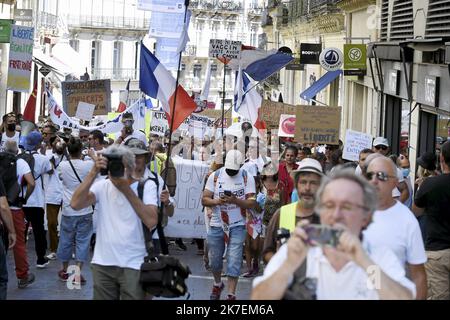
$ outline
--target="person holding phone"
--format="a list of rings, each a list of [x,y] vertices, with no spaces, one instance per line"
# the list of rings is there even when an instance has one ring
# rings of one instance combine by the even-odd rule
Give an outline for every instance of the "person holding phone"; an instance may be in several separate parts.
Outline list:
[[[379,247],[373,248],[363,245],[360,239],[363,230],[371,221],[371,217],[377,206],[377,199],[375,190],[366,180],[355,175],[353,169],[338,169],[333,172],[331,179],[324,176],[316,197],[316,210],[320,215],[320,224],[342,230],[337,242],[310,241],[311,230],[308,231],[309,222],[305,221],[300,222],[288,240],[271,259],[264,272],[263,276],[256,278],[253,283],[251,299],[281,299],[295,287],[297,283],[308,280],[310,285],[303,288],[309,290],[309,294],[303,294],[300,298],[307,296],[311,299],[329,300],[334,299],[362,299],[366,300],[377,299],[414,299],[416,292],[415,284],[406,277],[404,269],[393,252],[388,249]]]

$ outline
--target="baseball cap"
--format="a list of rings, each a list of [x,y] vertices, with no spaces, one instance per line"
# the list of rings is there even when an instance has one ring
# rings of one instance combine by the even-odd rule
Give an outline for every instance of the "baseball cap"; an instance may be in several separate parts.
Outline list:
[[[237,150],[231,150],[227,153],[224,167],[227,169],[234,170],[239,170],[243,161],[243,156],[241,152]]]
[[[306,158],[299,162],[298,168],[294,171],[292,173],[294,176],[300,173],[308,172],[315,173],[321,176],[323,176],[323,170],[321,165],[317,160],[310,158]]]
[[[388,140],[386,138],[382,137],[376,137],[373,142],[373,147],[381,145],[388,147],[390,146]]]
[[[21,143],[26,151],[33,151],[42,141],[42,135],[40,132],[36,131],[31,131],[21,142]]]
[[[418,158],[417,159],[417,163],[422,167],[425,169],[432,171],[436,170],[436,164],[437,158],[435,154],[431,152],[426,152],[423,154]]]
[[[125,146],[126,146],[136,155],[142,155],[149,154],[150,152],[146,147],[144,142],[136,138],[133,138],[126,141]]]

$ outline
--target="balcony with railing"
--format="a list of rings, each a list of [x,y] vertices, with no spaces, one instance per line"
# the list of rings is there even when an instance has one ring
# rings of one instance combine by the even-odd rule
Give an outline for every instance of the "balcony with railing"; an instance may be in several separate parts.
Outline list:
[[[195,57],[197,54],[197,46],[195,45],[187,45],[185,50],[183,51],[182,55],[185,56],[190,56]]]
[[[81,15],[75,16],[68,16],[67,21],[67,25],[70,27],[79,27],[102,28],[109,28],[113,29],[120,28],[120,29],[143,30],[147,31],[149,29],[149,25],[150,19],[138,18],[131,17],[111,16],[103,16]]]
[[[58,16],[56,15],[45,12],[40,12],[38,15],[38,27],[40,28],[56,30],[58,26]]]
[[[139,74],[139,69],[129,68],[122,68],[118,69],[110,68],[94,68],[91,72],[91,79],[95,80],[98,79],[109,79],[119,81],[124,81],[129,79],[134,80],[138,80]]]
[[[220,12],[239,13],[239,11],[243,10],[242,3],[240,3],[228,0],[224,1],[220,0],[194,0],[190,1],[189,8],[195,11],[215,11]]]

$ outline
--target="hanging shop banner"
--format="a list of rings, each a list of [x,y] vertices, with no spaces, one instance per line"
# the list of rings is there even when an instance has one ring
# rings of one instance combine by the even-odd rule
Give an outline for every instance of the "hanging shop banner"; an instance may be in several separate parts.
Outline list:
[[[295,133],[295,129],[296,117],[295,115],[290,115],[282,114],[280,117],[279,127],[278,136],[281,137],[294,137]]]
[[[296,141],[304,144],[309,143],[339,145],[339,137],[341,118],[341,107],[330,107],[301,105],[297,106],[296,119],[297,119],[296,124],[295,137]]]
[[[28,93],[30,91],[32,64],[33,47],[34,37],[34,28],[15,25],[11,26],[10,40],[9,65],[7,81],[7,89],[14,91],[24,92]]]
[[[11,25],[13,24],[13,20],[7,19],[0,19],[0,43],[8,43],[10,42],[11,30]]]
[[[319,64],[319,57],[322,50],[322,44],[301,43],[300,46],[300,63],[304,65],[307,64]]]
[[[167,116],[165,112],[157,111],[152,111],[152,115],[150,129],[150,133],[156,135],[160,136],[164,136],[169,127]]]
[[[201,201],[204,182],[206,176],[209,170],[209,166],[202,162],[175,158],[174,161],[176,167],[177,177],[177,182],[176,193],[174,198],[175,204],[174,215],[168,219],[168,224],[163,231],[167,237],[184,238],[206,238],[206,233],[205,218]]]
[[[106,79],[102,80],[78,81],[67,81],[61,82],[63,101],[63,107],[65,112],[70,116],[74,116],[79,102],[80,101],[86,102],[95,105],[94,115],[107,115],[111,110],[111,90],[110,79]]]
[[[340,69],[341,69],[343,62],[343,54],[341,50],[337,48],[333,47],[331,48],[327,48],[322,51],[319,57],[319,62],[322,67],[323,68],[328,71],[336,71]]]
[[[261,120],[265,121],[267,129],[274,129],[279,127],[281,115],[283,114],[288,115],[296,115],[296,106],[279,102],[276,102],[268,100],[263,100],[262,104],[259,110],[259,115]]]
[[[344,44],[344,75],[355,76],[362,76],[366,75],[367,70],[366,57],[366,50],[367,48],[365,44]]]
[[[137,0],[137,6],[138,10],[169,13],[180,13],[184,12],[185,7],[184,5],[184,1],[174,0]]]
[[[240,41],[225,40],[219,39],[210,39],[209,48],[209,57],[214,58],[240,59],[241,54],[242,44]]]
[[[347,160],[354,161],[359,161],[359,155],[360,151],[367,148],[372,149],[372,141],[373,137],[371,135],[364,133],[347,129],[346,134],[342,158]]]

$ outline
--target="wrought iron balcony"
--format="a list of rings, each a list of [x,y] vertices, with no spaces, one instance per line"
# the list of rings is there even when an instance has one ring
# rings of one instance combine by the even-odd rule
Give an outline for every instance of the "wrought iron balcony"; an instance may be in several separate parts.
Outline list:
[[[58,16],[56,15],[45,12],[40,12],[38,16],[38,24],[39,28],[49,29],[53,29],[56,30],[58,25]]]
[[[183,51],[183,56],[196,56],[197,52],[197,46],[195,45],[187,45],[185,51]]]
[[[110,68],[94,68],[91,72],[91,79],[100,79],[123,80],[127,80],[129,79],[134,80],[138,80],[139,76],[139,69],[129,68],[122,68],[118,69]]]
[[[190,9],[194,10],[198,10],[221,11],[235,12],[239,11],[243,9],[242,5],[243,4],[228,0],[223,1],[221,0],[192,0],[189,5]]]
[[[148,30],[150,21],[149,19],[138,18],[130,17],[108,16],[77,15],[79,16],[68,16],[67,21],[67,25],[70,27],[80,27],[103,28],[110,28],[133,29],[137,29]]]

